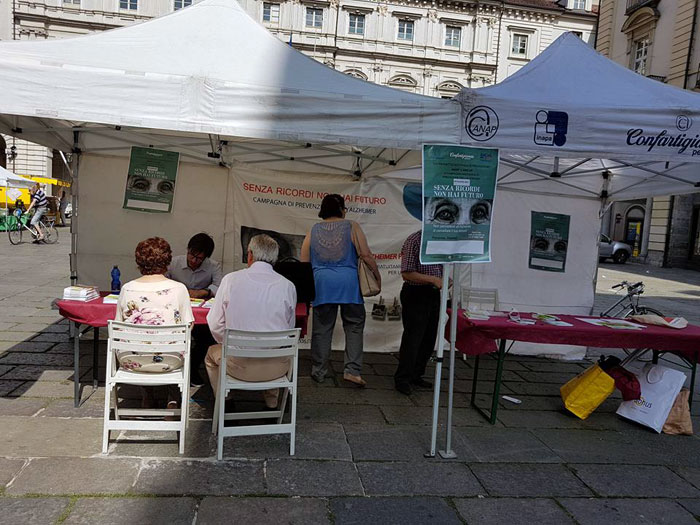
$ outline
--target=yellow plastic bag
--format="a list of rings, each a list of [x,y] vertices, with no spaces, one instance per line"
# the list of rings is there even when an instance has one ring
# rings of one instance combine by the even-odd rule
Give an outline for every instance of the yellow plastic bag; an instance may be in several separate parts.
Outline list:
[[[559,389],[566,408],[581,419],[585,419],[601,404],[607,399],[614,390],[615,386],[614,379],[606,373],[597,364],[592,366],[568,382]]]

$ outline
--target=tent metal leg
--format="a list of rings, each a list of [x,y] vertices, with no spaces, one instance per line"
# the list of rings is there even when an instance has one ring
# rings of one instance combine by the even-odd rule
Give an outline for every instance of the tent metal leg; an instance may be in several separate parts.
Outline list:
[[[476,404],[477,383],[479,370],[480,359],[480,355],[476,355],[475,357],[473,374],[471,395],[471,399],[470,403],[472,407],[478,408]]]
[[[492,425],[496,424],[503,369],[506,356],[506,345],[507,341],[501,338],[499,345],[497,366],[493,392],[491,403],[491,408],[490,413],[480,407],[476,404],[475,399],[478,371],[478,355],[475,365],[474,376],[472,384],[472,396],[471,405]]]
[[[438,452],[442,458],[449,459],[457,458],[457,454],[452,449],[452,430],[453,412],[454,382],[456,345],[456,333],[457,317],[460,305],[458,305],[453,293],[452,304],[452,314],[450,317],[450,361],[449,372],[448,395],[447,423],[445,449]],[[453,283],[458,283],[460,270],[459,265],[453,264]]]
[[[433,403],[433,414],[431,440],[431,446],[430,451],[424,454],[425,457],[435,457],[437,445],[437,432],[439,412],[440,387],[444,349],[444,334],[439,332],[445,324],[447,313],[447,297],[449,281],[449,273],[447,264],[443,264],[443,277],[441,295],[438,331],[438,344],[437,351]]]
[[[93,350],[93,391],[98,389],[98,379],[99,357],[99,327],[94,327]]]
[[[74,335],[73,339],[74,349],[74,405],[76,408],[80,406],[80,334],[80,325],[76,322],[71,321],[71,325],[74,327],[73,330]]]

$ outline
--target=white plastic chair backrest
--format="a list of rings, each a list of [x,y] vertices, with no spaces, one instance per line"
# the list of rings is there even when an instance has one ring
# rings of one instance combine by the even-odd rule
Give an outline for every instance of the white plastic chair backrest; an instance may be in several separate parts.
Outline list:
[[[190,329],[188,325],[138,325],[110,320],[108,325],[109,333],[109,344],[113,352],[124,351],[137,351],[141,353],[183,352],[187,350],[190,337]]]
[[[300,330],[299,328],[287,330],[264,332],[227,329],[225,332],[223,348],[223,357],[269,358],[280,357],[293,357],[297,355]]]
[[[473,308],[483,310],[495,311],[499,309],[498,293],[497,289],[496,289],[461,287],[461,304],[462,308]]]

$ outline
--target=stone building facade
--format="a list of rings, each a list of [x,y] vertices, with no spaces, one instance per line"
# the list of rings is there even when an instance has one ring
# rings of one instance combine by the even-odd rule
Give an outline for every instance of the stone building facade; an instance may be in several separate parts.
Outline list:
[[[246,12],[279,38],[316,60],[347,74],[369,81],[420,94],[439,97],[452,97],[464,87],[482,87],[498,82],[520,69],[565,31],[573,31],[592,45],[595,39],[598,0],[269,0],[238,0]],[[71,37],[137,23],[187,7],[199,0],[0,0],[0,39],[38,39]],[[5,137],[8,149],[14,145],[16,154],[7,165],[21,174],[51,174],[53,152],[11,137]]]
[[[698,38],[699,8],[697,0],[601,0],[597,44],[597,50],[615,61],[648,77],[682,88],[696,91],[700,90],[700,42]],[[615,203],[604,220],[603,232],[608,232],[616,241],[633,239],[633,230],[640,221],[640,209],[642,213],[640,231],[636,240],[640,259],[651,264],[700,269],[700,194],[689,194]]]

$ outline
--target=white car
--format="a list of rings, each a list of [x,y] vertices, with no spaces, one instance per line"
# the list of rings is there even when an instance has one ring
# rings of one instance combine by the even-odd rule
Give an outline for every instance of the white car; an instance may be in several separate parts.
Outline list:
[[[65,215],[67,218],[71,218],[72,214],[72,203],[69,202],[66,207],[65,211]]]
[[[599,245],[599,261],[603,262],[608,258],[612,258],[616,264],[623,264],[628,260],[632,253],[632,247],[625,243],[612,240],[606,236],[601,234]]]

